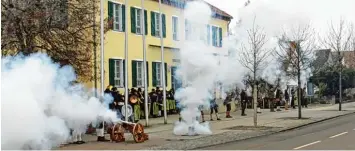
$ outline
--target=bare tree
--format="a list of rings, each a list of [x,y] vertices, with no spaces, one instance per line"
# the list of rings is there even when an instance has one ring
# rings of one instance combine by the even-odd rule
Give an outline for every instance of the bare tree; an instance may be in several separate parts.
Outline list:
[[[240,63],[247,68],[252,72],[252,88],[254,108],[254,126],[257,126],[257,86],[256,80],[258,72],[259,71],[265,66],[264,62],[270,53],[270,50],[264,48],[268,40],[262,28],[256,25],[255,24],[255,17],[254,19],[253,26],[251,29],[247,30],[248,36],[248,43],[246,47],[244,44],[242,44],[241,51]]]
[[[279,50],[275,51],[277,56],[279,60],[282,64],[283,71],[290,77],[297,77],[298,85],[298,108],[299,110],[298,115],[299,120],[302,118],[301,109],[301,72],[309,68],[312,60],[313,51],[315,48],[315,31],[310,25],[304,26],[299,25],[299,26],[293,28],[288,32],[284,32],[282,36],[279,39]]]
[[[342,93],[342,76],[343,64],[342,66],[343,56],[342,51],[350,51],[354,41],[354,28],[352,24],[348,23],[347,23],[342,19],[341,19],[338,24],[339,25],[336,25],[332,22],[329,27],[328,31],[329,31],[325,37],[322,41],[323,44],[327,47],[336,52],[336,56],[337,60],[335,64],[339,74],[339,111],[341,111]]]
[[[96,36],[93,36],[93,33],[97,34],[97,30],[93,27],[97,24],[95,17],[97,14],[99,8],[94,6],[98,4],[98,0],[2,0],[1,21],[2,24],[1,31],[2,36],[1,41],[2,56],[12,55],[16,55],[20,53],[24,55],[29,55],[38,52],[44,52],[50,56],[54,61],[64,65],[68,64],[73,66],[81,81],[87,81],[92,80],[93,75],[94,55],[96,44]]]

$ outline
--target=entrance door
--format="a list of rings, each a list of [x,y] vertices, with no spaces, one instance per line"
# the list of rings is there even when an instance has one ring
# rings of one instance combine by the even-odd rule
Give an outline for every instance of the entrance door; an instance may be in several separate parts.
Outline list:
[[[172,89],[173,87],[175,91],[182,87],[182,83],[180,79],[176,76],[176,72],[177,68],[178,67],[175,66],[171,67],[171,74],[172,78],[171,76],[172,82]]]

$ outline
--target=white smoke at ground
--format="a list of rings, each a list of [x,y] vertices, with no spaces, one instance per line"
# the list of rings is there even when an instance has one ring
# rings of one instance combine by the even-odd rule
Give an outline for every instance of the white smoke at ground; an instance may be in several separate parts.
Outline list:
[[[206,3],[198,1],[188,3],[184,13],[186,20],[187,18],[189,29],[189,38],[183,42],[179,55],[181,63],[177,71],[176,75],[183,83],[183,88],[176,91],[175,97],[183,108],[181,112],[182,122],[177,122],[174,128],[174,134],[179,135],[210,134],[212,133],[207,123],[200,124],[196,118],[199,118],[200,114],[199,108],[209,109],[209,102],[212,98],[217,84],[221,84],[226,90],[233,88],[236,84],[240,84],[242,80],[242,74],[243,70],[239,68],[240,66],[237,59],[238,55],[228,55],[231,54],[236,54],[235,43],[235,39],[223,38],[225,39],[222,43],[223,47],[214,47],[211,40],[209,45],[206,44],[207,36],[207,24],[209,24],[211,19],[211,12],[210,8]],[[234,43],[228,41],[230,40],[234,42]],[[222,31],[225,33],[228,31]]]
[[[88,93],[89,91],[85,90],[83,86],[79,84],[74,84],[71,82],[76,80],[76,76],[72,67],[68,66],[61,67],[53,62],[46,54],[37,53],[26,57],[20,55],[8,57],[2,59],[2,76],[1,80],[2,94],[1,99],[2,111],[2,139],[1,141],[2,149],[14,149],[18,150],[25,149],[50,149],[68,141],[71,128],[81,132],[85,132],[88,124],[97,122],[98,119],[107,121],[118,122],[116,114],[108,109],[106,105],[102,103],[96,98],[90,96],[94,93]]]

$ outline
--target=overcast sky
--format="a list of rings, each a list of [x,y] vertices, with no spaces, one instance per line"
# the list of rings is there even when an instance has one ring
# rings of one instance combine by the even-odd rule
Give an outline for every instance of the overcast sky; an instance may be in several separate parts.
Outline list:
[[[241,19],[244,24],[244,28],[248,26],[245,26],[251,23],[255,15],[258,26],[259,25],[264,26],[266,31],[270,34],[276,34],[282,27],[287,26],[294,24],[301,24],[310,23],[314,27],[320,30],[322,29],[324,31],[329,25],[330,21],[339,21],[340,16],[341,17],[351,22],[355,22],[355,0],[250,0],[250,5],[246,7],[243,6],[247,0],[204,0],[216,6],[230,14],[234,17],[234,18],[230,26],[234,26],[237,20]]]

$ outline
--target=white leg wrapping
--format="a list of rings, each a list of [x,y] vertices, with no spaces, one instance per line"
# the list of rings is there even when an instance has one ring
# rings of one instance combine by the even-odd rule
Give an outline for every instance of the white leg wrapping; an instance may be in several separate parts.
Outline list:
[[[219,118],[219,113],[216,113],[216,116],[218,120]]]
[[[78,141],[77,138],[77,131],[75,129],[73,132],[72,139],[73,137],[73,142],[77,142]]]
[[[103,128],[101,129],[96,129],[97,136],[102,137],[104,137],[104,129]]]
[[[78,141],[82,141],[82,133],[80,133],[76,136],[78,136]]]

